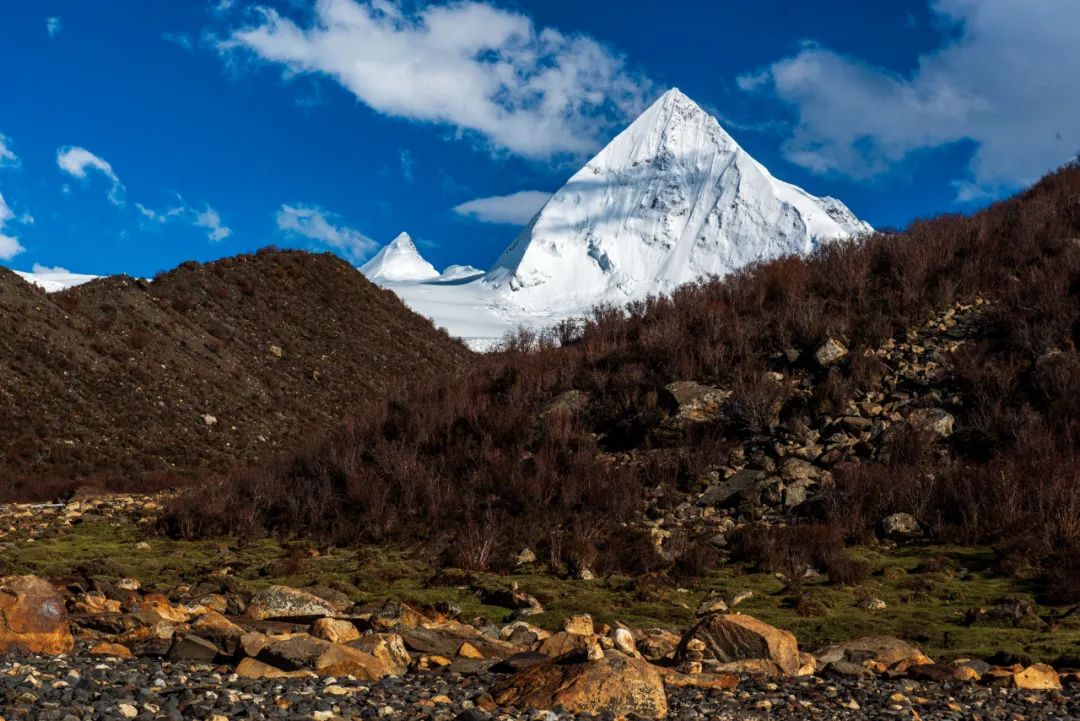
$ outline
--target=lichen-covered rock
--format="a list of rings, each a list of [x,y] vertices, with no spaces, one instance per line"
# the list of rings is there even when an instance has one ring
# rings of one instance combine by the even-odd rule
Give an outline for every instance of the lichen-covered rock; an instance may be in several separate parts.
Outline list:
[[[724,417],[727,404],[732,392],[708,386],[692,381],[678,381],[669,384],[662,389],[657,400],[670,416],[669,422],[676,426],[689,425],[719,421]]]
[[[631,714],[644,719],[660,719],[666,716],[668,708],[663,679],[659,670],[647,662],[629,657],[617,651],[608,650],[597,660],[589,661],[585,652],[575,652],[529,668],[498,684],[492,689],[491,694],[496,704],[549,710],[559,707],[576,714],[627,716]]]
[[[278,585],[274,585],[259,591],[250,599],[245,615],[252,620],[283,619],[312,619],[336,615],[340,610],[328,601],[305,591]]]
[[[842,642],[828,646],[818,651],[815,655],[820,666],[840,661],[852,662],[861,664],[870,661],[890,669],[904,662],[908,666],[933,664],[932,660],[926,656],[918,646],[891,636],[875,636],[860,638]]]
[[[690,661],[715,664],[757,659],[773,662],[785,674],[795,675],[802,666],[796,637],[788,631],[776,628],[748,615],[738,614],[714,614],[703,618],[684,635],[676,655],[679,661]],[[700,652],[701,658],[690,658]]]
[[[346,644],[360,638],[360,633],[355,624],[350,621],[342,619],[321,618],[315,621],[311,626],[309,631],[312,636],[326,640],[332,643]]]
[[[43,654],[59,654],[71,652],[75,646],[63,598],[52,585],[43,579],[33,576],[13,576],[0,578],[0,654],[16,652]]]

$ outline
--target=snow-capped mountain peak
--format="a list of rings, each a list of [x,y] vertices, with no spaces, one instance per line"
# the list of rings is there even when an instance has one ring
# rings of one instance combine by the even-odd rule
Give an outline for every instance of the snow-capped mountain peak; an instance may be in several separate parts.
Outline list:
[[[359,270],[372,281],[377,283],[381,281],[421,281],[435,278],[441,275],[430,263],[423,258],[409,235],[403,232],[385,246]]]
[[[712,275],[725,275],[753,262],[788,254],[807,254],[823,242],[872,231],[836,199],[817,197],[777,179],[740,147],[713,117],[676,88],[668,91],[581,169],[559,190],[491,268],[485,279],[524,307],[558,311],[603,302],[618,304],[650,294],[665,293],[686,282]]]

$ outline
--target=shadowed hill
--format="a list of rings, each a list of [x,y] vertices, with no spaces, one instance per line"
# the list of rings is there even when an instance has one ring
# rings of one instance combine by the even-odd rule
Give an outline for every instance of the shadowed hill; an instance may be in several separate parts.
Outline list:
[[[295,444],[320,427],[355,412],[361,403],[395,385],[428,373],[453,374],[470,353],[335,256],[292,252],[261,252],[206,264],[188,263],[149,282],[122,276],[104,278],[50,296],[0,268],[0,413],[0,477],[36,479],[26,487],[60,479],[81,478],[136,485],[224,471]]]

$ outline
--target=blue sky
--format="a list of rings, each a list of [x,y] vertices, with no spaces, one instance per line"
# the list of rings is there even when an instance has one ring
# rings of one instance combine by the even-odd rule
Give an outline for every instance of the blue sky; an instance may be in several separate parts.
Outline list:
[[[207,260],[270,245],[334,250],[357,263],[405,229],[433,264],[470,263],[485,268],[514,237],[523,219],[614,133],[669,86],[677,86],[718,117],[733,136],[776,175],[820,195],[835,195],[875,226],[900,226],[916,217],[973,209],[1015,190],[1080,152],[1080,4],[1072,0],[1031,0],[1020,13],[1014,0],[945,0],[875,3],[842,0],[730,2],[595,2],[437,3],[343,0],[65,1],[45,1],[8,6],[0,19],[0,58],[6,71],[0,125],[0,262],[19,269],[60,266],[79,272],[149,275],[188,259]]]

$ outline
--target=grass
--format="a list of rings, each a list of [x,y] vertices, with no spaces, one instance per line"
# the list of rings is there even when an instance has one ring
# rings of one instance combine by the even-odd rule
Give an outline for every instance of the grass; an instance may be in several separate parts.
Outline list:
[[[635,627],[665,627],[679,632],[694,621],[693,610],[706,595],[751,590],[754,594],[738,610],[794,632],[803,648],[814,649],[827,643],[866,635],[889,634],[916,641],[934,658],[968,657],[986,658],[1000,652],[1047,661],[1074,655],[1080,646],[1080,619],[1069,621],[1064,608],[1040,608],[1044,619],[1057,620],[1047,630],[962,625],[965,610],[993,605],[1007,598],[1032,598],[1025,583],[994,572],[992,550],[983,547],[911,546],[894,549],[861,547],[853,553],[873,566],[874,574],[858,588],[836,586],[823,579],[807,580],[803,591],[825,615],[801,615],[794,596],[776,576],[730,566],[713,575],[677,586],[669,581],[616,577],[586,582],[530,572],[505,576],[437,571],[416,549],[362,548],[358,549],[324,548],[311,555],[312,544],[265,539],[241,545],[223,540],[177,541],[149,534],[137,524],[89,521],[48,538],[15,544],[4,551],[3,573],[30,573],[58,579],[79,574],[139,578],[145,586],[168,590],[183,583],[191,585],[225,568],[252,588],[278,583],[300,587],[317,584],[332,587],[359,601],[394,599],[420,604],[448,601],[462,609],[463,617],[504,621],[508,609],[482,604],[477,589],[505,588],[514,582],[541,601],[547,612],[530,620],[549,629],[558,628],[567,614],[587,612],[602,622],[621,621]],[[858,599],[870,595],[887,603],[885,611],[868,611],[855,607]]]

